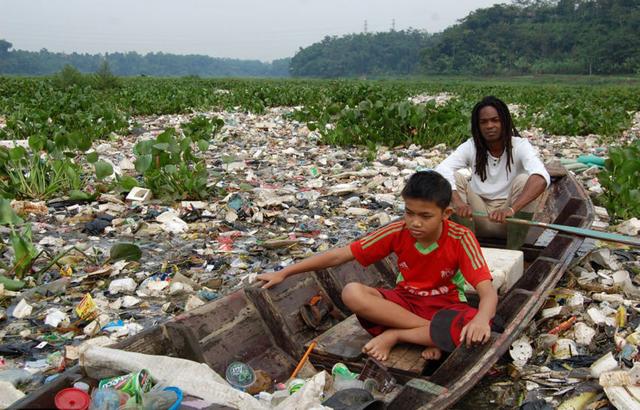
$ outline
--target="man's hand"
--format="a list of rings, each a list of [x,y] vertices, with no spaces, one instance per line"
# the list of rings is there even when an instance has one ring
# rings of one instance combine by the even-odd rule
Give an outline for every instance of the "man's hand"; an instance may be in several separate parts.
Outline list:
[[[462,343],[466,343],[467,347],[468,347],[476,343],[485,343],[490,340],[491,332],[489,321],[480,314],[476,314],[476,316],[468,323],[463,328],[461,332],[460,341]]]
[[[502,208],[494,211],[489,214],[489,220],[499,223],[504,223],[507,217],[508,218],[513,217],[515,213],[513,209],[514,208],[508,207],[506,208]]]
[[[470,205],[466,203],[461,200],[457,201],[454,201],[452,205],[453,205],[454,212],[459,216],[463,218],[471,218],[472,216],[473,211]]]
[[[262,274],[257,275],[256,279],[266,282],[261,288],[267,289],[272,287],[282,282],[286,277],[286,276],[282,270],[281,271],[273,272]]]

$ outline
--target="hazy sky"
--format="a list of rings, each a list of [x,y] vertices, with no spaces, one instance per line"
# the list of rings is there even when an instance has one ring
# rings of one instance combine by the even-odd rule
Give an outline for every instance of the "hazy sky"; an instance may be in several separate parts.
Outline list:
[[[395,30],[410,28],[423,29],[429,32],[439,32],[467,15],[470,11],[508,1],[482,0],[241,0],[231,1],[199,0],[0,0],[0,38],[12,42],[15,49],[36,51],[45,48],[50,51],[99,53],[120,51],[155,52],[159,51],[180,54],[202,54],[217,57],[269,60],[292,56],[298,50],[320,40],[326,35],[338,35],[363,32],[366,19],[369,32],[389,31],[395,18]]]

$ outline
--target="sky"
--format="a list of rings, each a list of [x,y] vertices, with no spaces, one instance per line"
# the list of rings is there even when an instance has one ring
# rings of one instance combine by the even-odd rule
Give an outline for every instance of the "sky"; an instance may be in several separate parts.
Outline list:
[[[431,33],[439,32],[475,10],[508,1],[482,0],[239,0],[231,1],[197,0],[0,0],[0,38],[12,43],[14,49],[37,51],[44,48],[52,52],[102,53],[135,51],[139,53],[156,52],[179,54],[198,54],[220,57],[268,61],[293,56],[299,48],[308,46],[329,36],[364,32],[366,23],[368,32],[390,31],[395,21],[395,30],[411,28],[425,30]]]

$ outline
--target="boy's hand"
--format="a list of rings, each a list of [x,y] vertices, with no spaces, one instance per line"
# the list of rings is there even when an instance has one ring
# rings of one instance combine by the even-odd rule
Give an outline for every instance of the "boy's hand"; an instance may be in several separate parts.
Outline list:
[[[272,287],[282,282],[286,277],[282,270],[281,271],[273,272],[262,274],[257,275],[256,279],[266,282],[261,288],[267,289]]]
[[[467,347],[468,347],[476,343],[485,343],[490,340],[491,332],[491,328],[488,320],[484,318],[481,315],[478,314],[468,323],[463,328],[461,332],[460,341],[462,343],[466,342]]]

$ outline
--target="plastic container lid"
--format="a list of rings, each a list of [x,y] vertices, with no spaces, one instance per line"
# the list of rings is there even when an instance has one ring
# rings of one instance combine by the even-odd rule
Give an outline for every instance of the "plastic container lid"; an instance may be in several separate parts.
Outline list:
[[[55,397],[55,405],[57,409],[62,410],[84,410],[88,409],[90,402],[90,396],[85,392],[76,388],[67,388],[58,392]]]
[[[73,384],[74,389],[75,388],[84,391],[88,393],[90,389],[90,387],[87,383],[81,382],[77,382]]]

